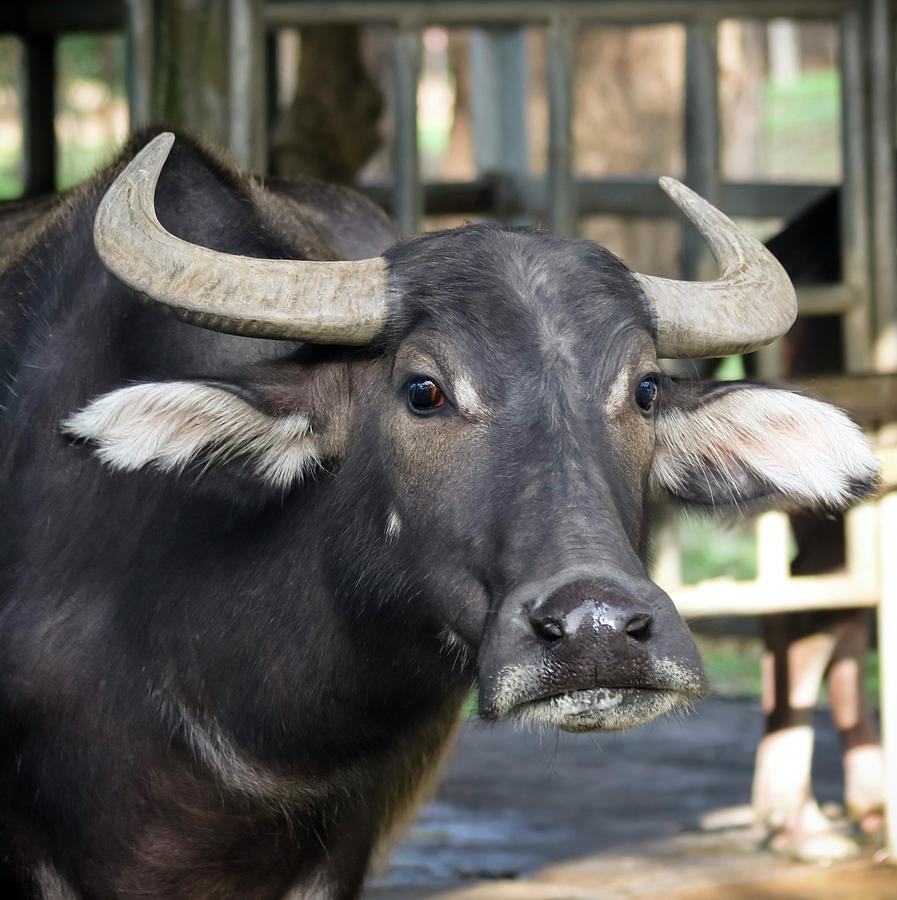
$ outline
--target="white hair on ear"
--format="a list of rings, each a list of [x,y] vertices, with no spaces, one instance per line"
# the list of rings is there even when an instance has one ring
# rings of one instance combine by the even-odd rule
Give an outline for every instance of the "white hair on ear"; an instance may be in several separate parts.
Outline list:
[[[120,389],[101,396],[62,423],[63,432],[96,443],[98,458],[115,469],[134,470],[151,465],[163,471],[179,471],[192,462],[211,464],[233,460],[244,461],[264,482],[282,489],[301,479],[307,469],[318,460],[307,416],[299,413],[278,417],[268,415],[226,390],[205,383],[172,381],[140,384]]]
[[[843,412],[830,405],[790,391],[748,385],[728,391],[696,408],[663,408],[656,419],[656,447],[651,476],[654,483],[674,493],[686,492],[687,484],[702,480],[731,485],[731,494],[719,499],[739,502],[739,474],[748,471],[782,494],[786,504],[839,508],[846,507],[875,484],[880,465],[858,427]]]

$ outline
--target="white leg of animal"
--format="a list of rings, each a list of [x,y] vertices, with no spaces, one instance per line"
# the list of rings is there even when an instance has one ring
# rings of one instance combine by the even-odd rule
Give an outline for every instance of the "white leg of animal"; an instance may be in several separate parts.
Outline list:
[[[850,611],[843,614],[836,628],[837,640],[828,674],[828,690],[833,720],[841,735],[844,748],[845,803],[850,819],[858,823],[863,832],[874,833],[883,827],[884,789],[884,759],[870,704],[865,689],[865,682],[868,636],[867,619],[862,611]]]
[[[777,633],[773,622],[767,633],[770,650],[765,656],[763,667],[763,704],[767,719],[767,733],[758,745],[753,790],[753,804],[758,818],[773,830],[773,848],[779,852],[808,861],[842,859],[855,855],[857,848],[851,840],[832,830],[831,823],[818,807],[811,789],[811,771],[814,735],[810,718],[826,668],[831,660],[836,640],[833,634],[815,634],[789,641],[784,633]]]

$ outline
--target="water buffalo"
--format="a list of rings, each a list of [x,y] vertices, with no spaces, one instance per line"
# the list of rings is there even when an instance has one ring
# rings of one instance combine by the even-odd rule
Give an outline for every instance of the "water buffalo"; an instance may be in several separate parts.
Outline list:
[[[672,180],[666,189],[704,234],[722,267],[719,281],[688,284],[633,273],[609,252],[591,243],[525,229],[475,225],[395,244],[389,223],[353,193],[316,184],[264,186],[243,177],[189,141],[160,134],[41,215],[24,221],[0,272],[0,352],[3,362],[0,679],[2,808],[0,885],[8,898],[356,897],[373,847],[409,806],[446,744],[462,702],[476,682],[482,717],[511,716],[572,731],[630,728],[702,694],[705,676],[688,631],[642,564],[649,494],[656,491],[720,514],[760,506],[841,508],[873,489],[877,465],[858,431],[839,411],[789,390],[747,384],[678,384],[661,374],[656,358],[742,352],[784,333],[795,315],[794,291],[773,257],[706,202]]]

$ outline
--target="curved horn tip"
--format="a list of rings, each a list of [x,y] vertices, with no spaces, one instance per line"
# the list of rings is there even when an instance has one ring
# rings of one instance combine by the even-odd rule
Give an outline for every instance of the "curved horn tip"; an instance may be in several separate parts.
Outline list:
[[[707,201],[681,181],[672,176],[666,175],[658,177],[658,184],[665,193],[679,205],[680,198],[685,198],[702,200]]]
[[[137,153],[132,161],[132,164],[151,158],[160,164],[164,163],[168,156],[175,141],[175,135],[171,132],[162,132],[151,140]]]

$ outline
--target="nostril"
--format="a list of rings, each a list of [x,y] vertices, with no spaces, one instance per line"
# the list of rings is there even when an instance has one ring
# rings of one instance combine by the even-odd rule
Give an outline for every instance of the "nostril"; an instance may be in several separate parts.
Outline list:
[[[625,629],[626,634],[632,639],[642,641],[647,639],[650,635],[652,616],[649,614],[638,614],[633,616],[626,622]]]
[[[544,640],[551,642],[556,641],[564,637],[565,633],[562,625],[557,619],[545,616],[530,616],[529,620],[532,628],[536,635]]]

